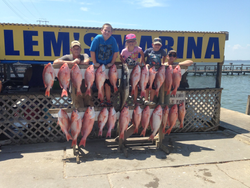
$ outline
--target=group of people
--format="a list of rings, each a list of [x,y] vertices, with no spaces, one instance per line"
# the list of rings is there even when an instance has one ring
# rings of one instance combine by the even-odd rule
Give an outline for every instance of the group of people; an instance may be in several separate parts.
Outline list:
[[[125,39],[126,43],[125,47],[120,54],[120,59],[122,63],[126,63],[130,65],[134,66],[138,64],[142,66],[142,65],[149,64],[149,66],[166,65],[178,65],[189,66],[193,64],[193,61],[189,60],[184,61],[178,63],[174,62],[177,58],[177,52],[174,50],[170,50],[167,54],[165,50],[161,49],[162,44],[162,40],[160,38],[156,38],[153,40],[152,47],[147,49],[143,52],[142,48],[137,45],[136,35],[131,33],[127,35]],[[113,29],[111,25],[105,22],[101,29],[101,34],[97,35],[93,40],[90,47],[90,52],[91,58],[93,63],[96,68],[103,64],[108,67],[111,67],[115,62],[118,56],[119,51],[117,43],[115,39],[112,35]],[[55,60],[53,64],[62,64],[66,63],[71,64],[90,64],[89,56],[86,54],[81,54],[81,45],[79,41],[72,41],[70,49],[71,54],[62,56],[61,58]],[[106,102],[103,100],[100,101],[102,106],[111,106],[111,85],[108,79],[104,84],[106,98]],[[155,95],[154,87],[150,92],[146,89],[145,105],[152,105],[154,104],[153,100]],[[135,92],[134,102],[136,102],[137,94],[138,91]],[[141,57],[139,59],[139,53]]]

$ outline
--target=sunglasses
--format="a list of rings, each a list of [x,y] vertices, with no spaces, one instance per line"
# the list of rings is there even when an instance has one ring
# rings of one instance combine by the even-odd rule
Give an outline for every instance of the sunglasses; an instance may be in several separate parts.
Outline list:
[[[176,54],[171,54],[173,53],[169,54],[169,57],[176,57]]]

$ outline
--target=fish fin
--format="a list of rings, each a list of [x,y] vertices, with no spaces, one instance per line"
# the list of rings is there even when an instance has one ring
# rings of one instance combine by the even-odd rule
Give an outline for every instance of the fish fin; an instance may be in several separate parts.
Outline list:
[[[86,143],[86,139],[84,138],[82,138],[79,144],[79,148],[82,144],[85,148]]]
[[[61,97],[66,96],[68,96],[68,94],[66,90],[64,88],[62,91]]]
[[[67,141],[72,140],[72,138],[70,134],[68,134],[70,133],[66,134],[66,137]]]

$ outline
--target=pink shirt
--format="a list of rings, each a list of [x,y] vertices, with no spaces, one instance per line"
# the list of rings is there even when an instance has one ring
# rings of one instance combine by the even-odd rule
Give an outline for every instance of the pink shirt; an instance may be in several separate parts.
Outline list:
[[[123,49],[121,53],[121,54],[123,57],[125,61],[128,65],[137,65],[135,64],[139,63],[138,57],[140,52],[142,52],[142,48],[137,46],[135,46],[134,50],[131,52],[129,52],[127,48]]]

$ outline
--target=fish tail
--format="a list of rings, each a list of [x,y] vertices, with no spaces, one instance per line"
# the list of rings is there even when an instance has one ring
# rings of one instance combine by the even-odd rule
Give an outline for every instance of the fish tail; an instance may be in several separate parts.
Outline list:
[[[109,137],[111,138],[111,130],[108,130],[107,135],[106,133],[106,138]]]
[[[115,85],[114,89],[114,93],[115,93],[119,90],[118,89]]]
[[[155,95],[156,93],[157,98],[158,97],[159,91],[159,89],[157,89]]]
[[[73,139],[71,147],[78,145],[77,144],[77,140],[78,139],[74,140]]]
[[[167,93],[168,96],[170,94],[170,90],[168,88]]]
[[[98,99],[102,99],[102,92],[101,91],[99,92],[98,90]]]
[[[134,133],[138,133],[138,128],[135,128]]]
[[[68,96],[68,94],[66,90],[64,88],[62,91],[61,97],[66,96]]]
[[[141,92],[141,97],[146,97],[146,91],[144,90],[142,91]]]
[[[169,135],[171,132],[172,128],[169,128],[165,133]]]
[[[180,123],[180,128],[183,128],[183,122]]]
[[[85,148],[86,143],[86,139],[83,137],[80,142],[79,145],[79,146],[83,145]]]
[[[124,140],[124,132],[121,132],[119,137],[120,141],[121,139]]]
[[[72,140],[72,138],[70,134],[68,133],[67,132],[66,137],[67,141]]]
[[[176,95],[177,89],[174,89],[171,94],[172,95]]]
[[[131,96],[134,95],[134,90],[136,89],[132,88],[131,95]]]
[[[99,130],[98,136],[102,136],[102,130]]]
[[[146,131],[147,130],[143,129],[140,135],[141,136],[142,134],[144,138],[145,137]]]
[[[89,87],[86,91],[86,95],[92,96],[91,95],[91,91]]]
[[[49,98],[50,94],[50,90],[47,88],[45,92],[45,96],[48,96]]]
[[[154,140],[154,135],[152,133],[149,138],[149,140],[153,140],[152,141]]]
[[[78,92],[77,90],[77,96],[82,95],[82,93],[80,89]]]

